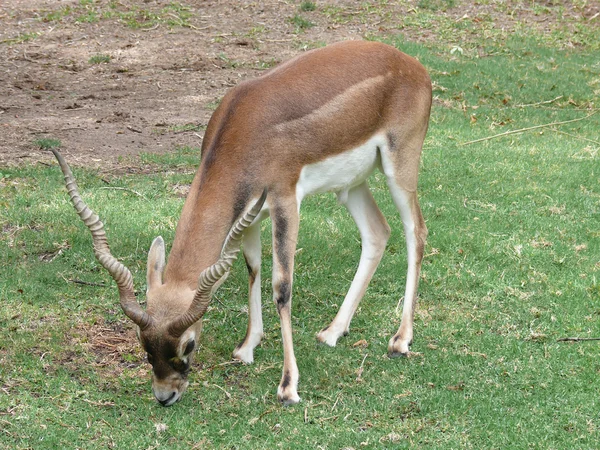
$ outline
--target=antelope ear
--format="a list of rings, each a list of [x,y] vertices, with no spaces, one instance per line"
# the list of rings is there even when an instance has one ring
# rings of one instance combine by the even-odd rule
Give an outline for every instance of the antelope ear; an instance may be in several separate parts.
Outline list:
[[[147,265],[147,282],[148,290],[155,287],[162,285],[162,275],[165,265],[165,247],[163,238],[159,236],[160,237],[155,238],[149,251]]]
[[[188,356],[196,347],[196,332],[192,331],[184,335],[184,339],[180,339],[178,355],[180,358],[184,358]]]

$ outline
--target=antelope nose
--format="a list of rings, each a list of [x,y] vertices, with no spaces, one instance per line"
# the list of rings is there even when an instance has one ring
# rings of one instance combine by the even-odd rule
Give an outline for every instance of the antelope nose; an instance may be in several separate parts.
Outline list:
[[[159,403],[163,406],[169,406],[175,402],[176,392],[172,392],[170,396],[167,397],[169,398],[162,398],[158,396],[155,392],[155,397]]]

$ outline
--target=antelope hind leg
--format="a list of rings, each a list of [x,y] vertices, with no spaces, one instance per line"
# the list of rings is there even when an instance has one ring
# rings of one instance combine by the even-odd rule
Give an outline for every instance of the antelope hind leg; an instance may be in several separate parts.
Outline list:
[[[359,265],[349,290],[336,316],[330,325],[321,330],[316,336],[319,341],[330,346],[335,346],[340,336],[348,334],[351,320],[383,255],[390,232],[390,228],[381,212],[377,206],[366,182],[347,191],[347,198],[343,195],[337,196],[347,208],[354,220],[360,232],[362,250]]]
[[[427,230],[418,201],[416,191],[411,192],[403,189],[394,182],[387,179],[394,202],[400,213],[404,227],[408,257],[408,267],[401,323],[397,332],[390,340],[388,346],[388,353],[389,357],[407,356],[409,352],[409,347],[413,339],[413,321],[421,266],[427,234]]]

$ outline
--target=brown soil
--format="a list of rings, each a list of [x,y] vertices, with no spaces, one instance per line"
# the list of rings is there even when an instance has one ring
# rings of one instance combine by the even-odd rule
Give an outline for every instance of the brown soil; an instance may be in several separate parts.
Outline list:
[[[73,12],[59,21],[47,22],[40,19],[69,5],[82,10],[78,1],[42,0],[16,0],[0,4],[0,17],[3,26],[0,35],[0,81],[0,165],[49,161],[51,157],[33,143],[44,137],[59,139],[69,160],[77,165],[97,166],[116,163],[141,152],[166,152],[178,146],[200,146],[203,132],[216,103],[230,87],[242,80],[255,76],[265,68],[299,53],[304,42],[330,42],[348,39],[360,39],[368,27],[362,25],[338,27],[323,23],[299,33],[289,19],[299,10],[296,4],[277,1],[252,2],[215,1],[189,2],[193,15],[187,28],[159,23],[145,30],[133,29],[118,19],[100,20],[94,23],[77,22],[80,12]],[[143,3],[144,9],[158,14],[170,2],[151,1]],[[111,56],[110,63],[92,64],[89,58],[99,54]],[[26,42],[6,41],[33,32],[41,34]],[[118,3],[123,11],[134,9],[137,1],[123,0]],[[323,21],[323,17],[314,13],[304,13],[314,22]],[[186,131],[180,128],[191,123],[198,128]],[[107,1],[99,1],[102,10],[109,10]]]
[[[436,38],[432,30],[399,27],[403,17],[416,11],[416,2],[359,2],[348,0],[317,1],[317,11],[300,12],[299,3],[288,0],[244,1],[211,0],[201,1],[182,0],[190,17],[183,18],[170,1],[144,0],[13,0],[0,3],[0,166],[50,161],[50,155],[33,143],[40,138],[53,138],[61,141],[63,150],[73,164],[105,168],[123,164],[125,158],[135,165],[135,156],[141,152],[167,152],[178,146],[200,146],[204,129],[216,104],[226,90],[240,81],[257,75],[263,70],[312,46],[368,36],[390,37],[401,32],[406,39],[423,41]],[[511,29],[516,21],[529,21],[541,29],[552,22],[552,15],[538,16],[531,10],[531,2],[512,1],[515,8],[501,14],[491,6],[457,1],[455,7],[439,12],[458,20],[476,20],[479,14],[496,14],[497,25]],[[598,2],[590,0],[582,11],[564,5],[564,14],[579,14],[590,18],[597,12]],[[296,13],[314,23],[313,27],[301,29],[290,20]],[[89,59],[96,55],[110,55],[109,63],[93,64]],[[126,14],[132,14],[141,28],[133,28],[127,22]],[[540,2],[553,7],[558,2]],[[153,22],[147,20],[148,16],[158,18]]]

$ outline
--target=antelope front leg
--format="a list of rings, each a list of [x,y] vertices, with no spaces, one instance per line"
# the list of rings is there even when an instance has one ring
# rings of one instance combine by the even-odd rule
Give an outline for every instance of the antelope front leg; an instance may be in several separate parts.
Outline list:
[[[274,298],[280,318],[284,358],[283,365],[282,378],[277,391],[278,400],[286,405],[295,404],[301,401],[297,391],[299,375],[293,347],[291,319],[291,300],[293,277],[294,256],[297,242],[299,220],[296,199],[292,198],[284,199],[284,203],[275,205],[271,211],[273,236],[273,292]]]
[[[248,364],[253,362],[253,349],[260,343],[263,336],[263,325],[261,303],[261,252],[260,229],[260,222],[257,222],[246,230],[243,241],[243,252],[248,270],[249,276],[249,296],[248,325],[246,335],[244,339],[236,348],[233,353],[233,358]]]

